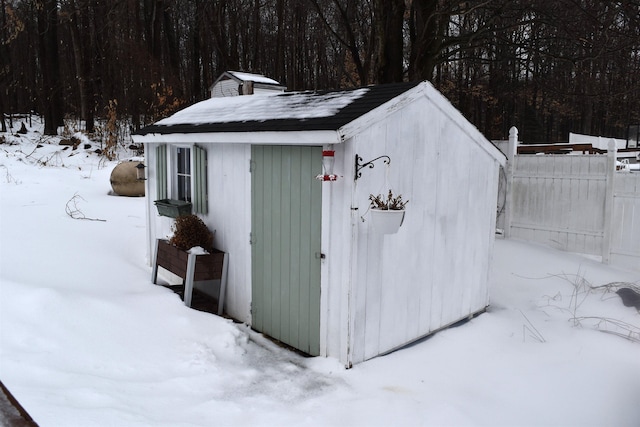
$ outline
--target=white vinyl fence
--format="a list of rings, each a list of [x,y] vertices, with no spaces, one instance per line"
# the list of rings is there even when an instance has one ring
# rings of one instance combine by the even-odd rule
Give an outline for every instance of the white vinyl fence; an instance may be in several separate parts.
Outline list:
[[[614,173],[613,210],[612,214],[609,253],[609,260],[612,264],[628,266],[640,271],[640,173]]]
[[[538,242],[566,251],[600,256],[604,262],[640,270],[640,173],[616,172],[616,146],[611,143],[608,155],[514,155],[518,130],[512,129],[516,135],[510,135],[509,162],[506,173],[507,194],[504,215],[504,226],[505,236]]]

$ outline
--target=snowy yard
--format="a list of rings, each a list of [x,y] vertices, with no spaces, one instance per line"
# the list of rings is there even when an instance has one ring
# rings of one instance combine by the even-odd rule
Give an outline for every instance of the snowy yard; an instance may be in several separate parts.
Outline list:
[[[485,314],[401,350],[345,370],[335,359],[305,358],[277,346],[243,325],[186,308],[175,293],[150,283],[151,269],[146,259],[144,199],[110,196],[109,176],[116,163],[103,161],[89,149],[63,150],[54,139],[38,148],[32,137],[6,136],[0,148],[0,378],[40,426],[209,426],[213,425],[320,426],[342,425],[471,426],[640,426],[640,314],[635,307],[625,307],[615,291],[621,286],[640,285],[639,274],[614,268],[584,257],[518,241],[496,240],[491,286],[491,306]],[[65,212],[71,206],[86,219],[74,219]]]

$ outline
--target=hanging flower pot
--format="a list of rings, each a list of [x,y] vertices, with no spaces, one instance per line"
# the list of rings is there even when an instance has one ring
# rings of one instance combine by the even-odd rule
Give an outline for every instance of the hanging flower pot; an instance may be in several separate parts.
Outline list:
[[[381,234],[393,234],[397,233],[404,220],[405,210],[393,210],[375,209],[371,209],[371,219],[374,230]]]
[[[404,220],[405,210],[405,206],[409,201],[402,201],[402,195],[394,196],[390,190],[385,198],[381,195],[374,196],[373,194],[368,198],[371,202],[370,211],[372,224],[375,231],[382,234],[392,234],[397,233]]]

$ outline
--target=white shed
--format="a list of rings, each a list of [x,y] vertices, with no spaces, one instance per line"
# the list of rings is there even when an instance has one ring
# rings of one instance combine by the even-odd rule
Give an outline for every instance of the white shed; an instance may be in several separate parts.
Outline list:
[[[506,158],[428,82],[413,82],[337,91],[288,93],[267,97],[214,98],[202,101],[148,127],[133,136],[135,142],[145,144],[147,171],[148,250],[152,259],[156,239],[168,234],[171,220],[157,215],[153,198],[190,198],[194,211],[216,232],[214,246],[230,254],[225,307],[228,315],[272,337],[309,354],[335,357],[347,366],[384,354],[485,310],[489,302],[488,279],[494,239],[499,168]],[[371,225],[369,194],[385,193],[389,187],[409,200],[403,224],[396,234],[381,234]],[[335,151],[334,181],[321,181],[323,149]]]
[[[228,71],[220,75],[209,88],[210,92],[212,98],[217,97],[222,97],[244,95],[265,95],[276,94],[284,92],[286,87],[275,80],[260,74],[232,71]]]

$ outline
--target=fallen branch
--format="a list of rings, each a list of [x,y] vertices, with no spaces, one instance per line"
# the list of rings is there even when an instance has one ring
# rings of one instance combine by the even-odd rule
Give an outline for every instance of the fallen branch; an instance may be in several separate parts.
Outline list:
[[[2,165],[0,165],[0,167],[1,167],[5,168],[6,172],[6,182],[9,183],[21,184],[21,181],[20,181],[16,179],[10,174],[9,170],[6,166]]]
[[[525,332],[528,331],[530,337],[536,340],[541,343],[545,343],[546,341],[543,336],[523,312],[520,309],[519,311],[529,325],[523,324],[523,342],[525,338]]]
[[[86,217],[82,211],[78,207],[78,200],[86,201],[80,196],[76,193],[66,204],[65,211],[71,218],[85,220],[107,222],[103,219],[93,218]]]
[[[612,334],[626,339],[633,342],[640,343],[640,329],[634,325],[617,319],[595,316],[583,316],[572,319],[576,325],[581,326],[583,321],[590,321],[594,323],[595,329],[605,333]]]
[[[564,274],[547,276],[561,278],[571,284],[573,288],[567,307],[563,307],[558,303],[562,301],[562,295],[559,291],[554,297],[547,296],[547,306],[558,309],[569,314],[569,319],[575,327],[589,327],[599,331],[621,337],[633,342],[640,343],[640,327],[622,320],[608,317],[593,315],[581,315],[582,305],[589,296],[601,293],[600,300],[611,298],[621,298],[624,305],[637,307],[637,296],[640,292],[640,287],[638,283],[616,281],[600,285],[592,285],[579,270],[577,274],[572,275]],[[624,299],[627,293],[632,295],[627,297],[628,301]],[[536,338],[534,330],[531,337]],[[525,329],[532,331],[529,327]]]

